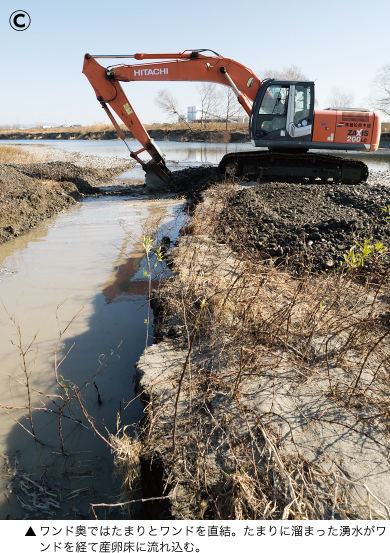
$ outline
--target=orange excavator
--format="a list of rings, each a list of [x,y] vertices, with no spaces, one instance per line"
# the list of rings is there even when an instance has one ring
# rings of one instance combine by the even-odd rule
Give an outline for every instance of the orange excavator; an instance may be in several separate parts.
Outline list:
[[[248,175],[258,178],[262,176],[285,177],[304,177],[353,184],[367,180],[368,169],[364,162],[307,151],[315,149],[360,151],[364,152],[376,150],[379,145],[381,124],[379,114],[368,110],[341,108],[314,110],[314,82],[267,79],[262,82],[250,69],[231,59],[226,58],[210,50],[191,50],[180,53],[162,54],[137,53],[132,55],[85,55],[83,71],[94,89],[98,100],[129,150],[131,157],[141,164],[146,173],[146,184],[152,188],[160,188],[170,181],[170,172],[165,163],[163,155],[137,116],[119,82],[144,81],[198,81],[218,83],[232,88],[238,101],[249,116],[249,135],[253,146],[268,148],[264,151],[257,150],[225,154],[219,165],[220,172],[235,176]],[[132,151],[110,109],[115,112],[143,147],[137,151]],[[129,65],[122,64],[103,67],[97,62],[97,58],[132,58],[140,62]],[[146,150],[152,159],[147,162],[140,159],[139,155]]]

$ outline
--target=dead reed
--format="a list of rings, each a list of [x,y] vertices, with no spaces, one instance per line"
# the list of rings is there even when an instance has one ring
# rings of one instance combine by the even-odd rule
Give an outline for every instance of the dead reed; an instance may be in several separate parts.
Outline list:
[[[241,256],[213,238],[218,235],[219,212],[235,193],[236,186],[231,183],[215,187],[199,206],[173,254],[168,258],[175,274],[159,291],[161,305],[156,332],[163,340],[161,348],[168,372],[162,371],[161,382],[155,383],[149,397],[137,454],[152,465],[157,457],[164,460],[163,482],[167,494],[174,489],[175,494],[171,501],[171,515],[176,518],[265,519],[320,519],[389,518],[388,491],[383,480],[389,471],[388,456],[390,449],[389,352],[389,282],[387,277],[367,279],[363,284],[344,269],[323,275],[305,274],[301,276],[270,266],[264,258],[247,256],[243,235]],[[139,369],[146,372],[153,363],[153,355],[147,351]],[[170,345],[171,328],[183,330],[183,336]],[[174,352],[180,351],[181,361],[168,362]]]

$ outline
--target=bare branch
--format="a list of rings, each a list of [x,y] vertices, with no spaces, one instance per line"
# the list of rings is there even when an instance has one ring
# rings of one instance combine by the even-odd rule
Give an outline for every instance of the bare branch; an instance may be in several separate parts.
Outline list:
[[[197,88],[200,97],[201,111],[201,126],[203,125],[206,129],[207,122],[210,117],[218,117],[218,113],[220,104],[220,97],[216,89],[216,85],[213,83],[201,83]]]
[[[186,124],[188,128],[192,131],[191,127],[187,122],[184,116],[180,114],[180,110],[177,99],[173,97],[172,93],[167,89],[162,89],[158,91],[158,95],[155,99],[155,104],[171,118],[175,118],[177,117]]]
[[[374,109],[381,111],[387,115],[390,115],[390,63],[381,68],[378,72],[376,79],[374,81],[374,95],[371,104]]]
[[[285,68],[281,71],[270,69],[261,72],[259,73],[263,75],[263,79],[268,78],[273,78],[279,80],[298,80],[305,81],[309,80],[299,67],[293,64],[290,66]]]
[[[327,101],[329,107],[336,108],[351,108],[355,100],[354,93],[351,91],[347,91],[341,88],[337,87],[333,87],[330,95],[328,96]]]

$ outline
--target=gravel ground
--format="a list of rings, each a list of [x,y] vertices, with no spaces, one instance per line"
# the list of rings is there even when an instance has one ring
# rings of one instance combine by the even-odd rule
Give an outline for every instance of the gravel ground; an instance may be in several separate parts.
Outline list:
[[[370,172],[367,182],[357,185],[344,185],[331,182],[325,183],[305,179],[288,182],[278,182],[263,179],[259,183],[244,181],[238,184],[238,192],[230,201],[220,215],[220,230],[218,239],[229,244],[233,249],[242,251],[248,255],[259,255],[268,257],[271,264],[286,263],[300,272],[308,266],[317,271],[329,270],[340,265],[344,260],[344,256],[357,241],[362,245],[369,238],[372,244],[380,242],[390,249],[390,221],[385,218],[390,215],[383,210],[390,204],[390,171]],[[190,209],[201,200],[203,191],[223,179],[214,167],[201,167],[179,171],[173,175],[171,189],[177,193],[185,193]],[[387,262],[386,256],[382,256],[382,269]],[[366,262],[365,270],[370,270],[370,263]]]
[[[272,263],[286,262],[299,270],[303,270],[309,264],[315,270],[327,270],[341,265],[344,260],[344,256],[356,243],[363,244],[366,239],[371,239],[370,244],[383,243],[385,247],[390,248],[390,222],[385,218],[390,215],[383,210],[390,204],[390,171],[372,173],[366,183],[354,186],[328,183],[324,184],[305,182],[294,183],[276,182],[247,183],[237,194],[220,216],[221,238],[235,248],[242,248],[250,254],[258,252],[269,257]],[[382,256],[382,266],[389,264],[386,256]],[[366,271],[371,265],[367,262]]]
[[[113,169],[120,167],[129,162],[130,164],[129,168],[137,163],[132,161],[130,162],[127,158],[115,157],[105,157],[90,155],[86,155],[69,151],[64,149],[57,148],[38,144],[30,145],[24,145],[17,145],[27,152],[42,157],[41,162],[50,162],[55,161],[72,163],[77,167],[83,168],[100,169]]]

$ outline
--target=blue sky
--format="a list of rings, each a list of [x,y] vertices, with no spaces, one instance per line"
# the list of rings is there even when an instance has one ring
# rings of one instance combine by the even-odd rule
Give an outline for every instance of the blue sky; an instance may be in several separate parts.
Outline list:
[[[81,72],[84,54],[121,54],[141,52],[178,52],[189,49],[209,48],[250,68],[262,78],[262,71],[270,68],[280,70],[292,64],[299,66],[309,79],[315,80],[318,107],[327,107],[326,100],[334,86],[355,92],[356,106],[366,107],[371,84],[380,67],[390,62],[388,42],[390,4],[388,0],[338,0],[263,1],[259,0],[240,0],[182,2],[166,0],[144,2],[85,0],[61,2],[53,0],[2,0],[0,8],[0,56],[1,60],[0,125],[48,123],[91,124],[106,120],[106,116],[100,107],[90,84]],[[166,118],[153,103],[159,88],[169,88],[185,111],[187,106],[199,104],[196,83],[168,83],[124,83],[124,89],[143,123],[163,122]],[[31,26],[25,32],[16,32],[9,25],[9,16],[20,8],[31,15]]]

